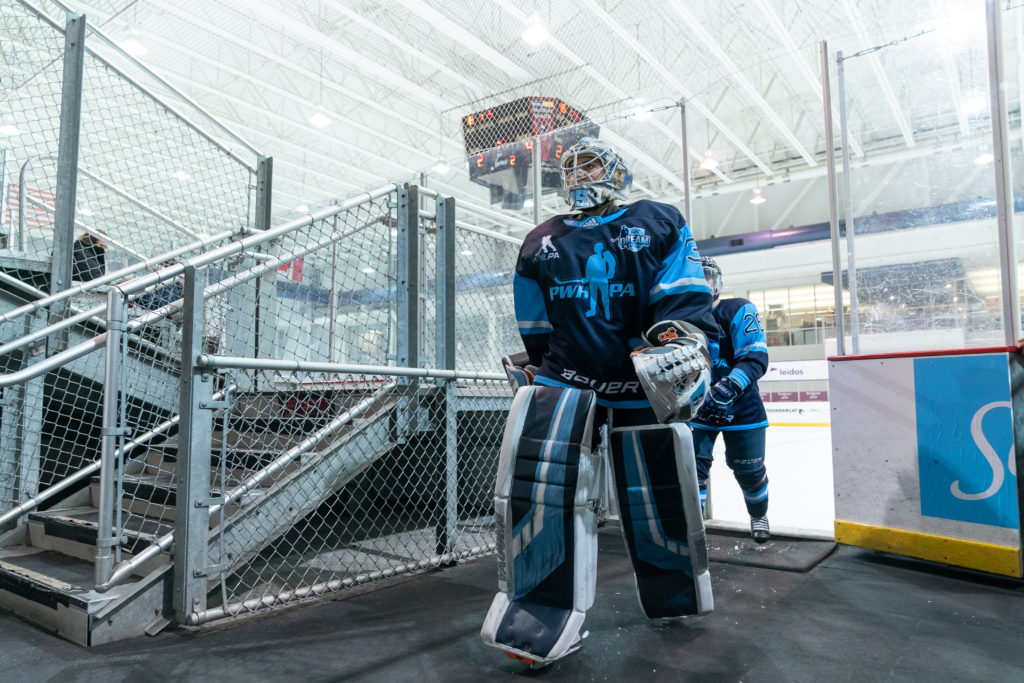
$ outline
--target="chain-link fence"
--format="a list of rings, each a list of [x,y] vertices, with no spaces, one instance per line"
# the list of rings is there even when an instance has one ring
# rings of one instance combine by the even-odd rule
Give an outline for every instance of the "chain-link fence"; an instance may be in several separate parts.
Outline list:
[[[248,493],[223,507],[223,520],[212,519],[209,564],[225,568],[203,618],[227,616],[449,563],[493,550],[492,494],[500,440],[510,396],[505,383],[461,381],[449,391],[446,380],[424,380],[402,384],[389,375],[243,370],[229,373],[224,381],[266,387],[260,395],[239,396],[224,419],[216,421],[212,481],[231,487],[249,487]]]
[[[5,510],[45,485],[89,484],[88,508],[75,508],[61,514],[97,527],[98,584],[109,586],[153,565],[181,528],[183,510],[203,509],[203,594],[212,589],[206,608],[189,618],[203,621],[447,563],[493,550],[492,502],[494,470],[511,395],[500,371],[500,355],[518,349],[511,300],[511,267],[518,245],[514,240],[475,229],[457,228],[452,240],[439,241],[440,225],[455,226],[454,214],[419,213],[415,189],[384,188],[311,220],[294,222],[120,285],[109,301],[107,331],[88,336],[76,327],[67,328],[67,351],[30,366],[46,369],[26,379],[16,373],[6,376],[2,412]],[[434,305],[441,292],[454,292],[454,329],[468,341],[460,347],[436,322]],[[209,398],[193,405],[184,424],[178,413],[192,382],[202,382]],[[456,361],[468,369],[434,371],[439,344],[453,344]],[[201,490],[183,488],[183,459],[203,469]],[[440,283],[431,275],[439,260],[453,265]],[[194,424],[209,419],[205,442],[197,445]],[[190,554],[192,546],[175,550],[175,556]],[[182,349],[190,345],[194,353],[183,360]],[[420,360],[403,367],[403,357]]]
[[[65,59],[73,59],[65,40],[65,26],[26,2],[0,0],[0,73],[0,231],[7,250],[0,257],[0,371],[31,376],[6,385],[0,397],[0,513],[6,513],[53,485],[86,484],[98,465],[105,363],[98,351],[105,338],[106,285],[134,277],[168,259],[182,258],[218,245],[252,225],[253,170],[131,78],[85,46],[81,83],[65,75]],[[130,368],[127,411],[133,435],[143,434],[177,414],[177,375],[180,368],[180,324],[166,311],[137,326],[128,337],[125,361]],[[71,250],[73,288],[60,282],[56,292],[50,280],[57,193],[57,158],[61,137],[62,96],[81,88],[82,98],[79,131],[75,233],[80,237]],[[169,281],[140,294],[132,304],[136,318],[181,297],[180,287]]]
[[[0,50],[5,76],[0,84],[4,96],[2,141],[4,192],[0,222],[10,247],[27,259],[48,263],[53,244],[62,89],[81,92],[75,220],[76,258],[75,280],[87,281],[102,274],[223,232],[238,233],[253,225],[253,187],[256,170],[179,114],[170,103],[155,98],[146,87],[95,52],[86,38],[82,82],[64,82],[64,26],[23,1],[0,0],[0,36],[4,37],[4,50]]]
[[[3,74],[0,83],[3,105],[0,114],[2,161],[3,194],[0,198],[0,229],[6,243],[17,234],[19,217],[32,235],[42,235],[52,231],[56,181],[55,173],[33,178],[30,184],[24,184],[24,195],[19,197],[19,173],[23,165],[33,156],[57,158],[64,59],[64,35],[44,18],[26,10],[16,0],[1,0],[0,5],[0,35],[4,38],[0,56]]]

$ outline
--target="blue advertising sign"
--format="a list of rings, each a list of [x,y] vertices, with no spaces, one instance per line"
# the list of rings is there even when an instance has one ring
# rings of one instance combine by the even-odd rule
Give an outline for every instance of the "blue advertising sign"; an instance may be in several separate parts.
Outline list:
[[[1003,354],[915,358],[914,366],[917,441],[922,515],[1015,529],[1019,527],[1008,365]]]

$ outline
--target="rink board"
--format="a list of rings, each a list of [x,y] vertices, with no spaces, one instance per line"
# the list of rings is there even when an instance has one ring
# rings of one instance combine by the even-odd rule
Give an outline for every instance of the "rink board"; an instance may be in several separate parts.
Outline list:
[[[1015,577],[1021,577],[1021,511],[1018,473],[1024,460],[1024,375],[1020,355],[1002,348],[975,350],[830,358],[829,378],[835,497],[835,535],[839,542]]]

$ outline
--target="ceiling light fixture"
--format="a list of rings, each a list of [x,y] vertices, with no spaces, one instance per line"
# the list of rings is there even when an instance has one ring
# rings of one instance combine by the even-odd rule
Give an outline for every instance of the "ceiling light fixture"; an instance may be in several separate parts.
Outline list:
[[[0,136],[12,136],[19,135],[20,131],[13,125],[0,125]]]
[[[182,170],[178,170],[172,174],[174,178],[181,180],[187,180],[191,178],[190,174]]]
[[[300,204],[294,208],[294,211],[298,213],[308,213],[310,210],[309,206],[305,204]]]
[[[323,127],[328,125],[331,123],[331,119],[327,116],[325,108],[322,105],[318,105],[316,109],[309,119],[310,124],[317,127]]]
[[[648,109],[644,108],[644,100],[641,98],[634,98],[633,103],[635,107],[633,112],[632,117],[638,120],[649,120],[651,117],[651,113]]]
[[[718,160],[713,156],[710,150],[708,150],[700,162],[699,167],[702,169],[710,171],[716,169],[719,164]]]
[[[994,156],[990,153],[984,153],[975,158],[974,163],[980,165],[991,163],[994,161]]]
[[[529,45],[534,48],[538,47],[546,41],[549,36],[549,32],[539,18],[535,17],[531,17],[521,35],[522,39]]]
[[[148,50],[144,44],[137,38],[137,32],[134,28],[130,28],[128,32],[128,37],[120,43],[120,47],[131,56],[137,58],[147,54]]]
[[[446,163],[440,158],[432,168],[433,171],[438,174],[445,174],[450,170]]]
[[[327,112],[323,104],[323,87],[324,55],[322,46],[320,50],[319,75],[319,94],[318,103],[313,113],[309,119],[309,123],[316,127],[325,127],[331,123],[331,119],[327,116]]]
[[[758,188],[753,190],[754,196],[749,200],[751,204],[757,205],[767,202],[766,198],[761,194],[761,190]]]

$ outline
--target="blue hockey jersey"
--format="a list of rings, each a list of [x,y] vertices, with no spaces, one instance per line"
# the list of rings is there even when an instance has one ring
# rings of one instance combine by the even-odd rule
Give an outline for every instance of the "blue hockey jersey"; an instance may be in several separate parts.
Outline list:
[[[712,301],[693,236],[681,213],[670,205],[645,200],[621,207],[606,216],[556,215],[528,233],[520,250],[513,282],[516,319],[531,363],[539,368],[535,381],[539,384],[593,389],[601,405],[634,409],[650,406],[637,381],[629,353],[641,343],[641,334],[656,322],[664,320],[688,321],[703,330],[713,341],[719,334],[711,312]]]
[[[707,423],[698,419],[691,422],[692,427],[700,429],[723,430],[741,430],[768,426],[767,416],[758,390],[757,381],[767,370],[768,362],[767,343],[756,307],[748,300],[738,297],[719,300],[713,311],[716,322],[721,326],[723,332],[718,343],[711,345],[712,357],[712,381],[716,382],[727,375],[731,375],[746,389],[735,402],[725,421],[720,423]]]

